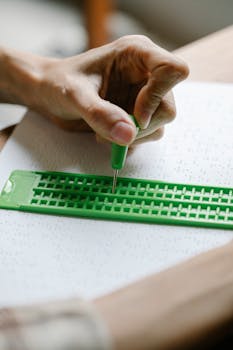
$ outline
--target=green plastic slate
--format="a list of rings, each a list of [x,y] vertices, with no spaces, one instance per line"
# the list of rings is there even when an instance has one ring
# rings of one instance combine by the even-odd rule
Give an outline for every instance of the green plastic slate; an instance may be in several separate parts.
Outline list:
[[[173,224],[233,229],[233,188],[168,183],[145,179],[119,178],[115,193],[111,194],[112,182],[112,177],[91,175],[53,172],[36,172],[19,170],[13,172],[4,187],[0,196],[0,208],[26,211],[38,213],[94,218],[164,224]]]

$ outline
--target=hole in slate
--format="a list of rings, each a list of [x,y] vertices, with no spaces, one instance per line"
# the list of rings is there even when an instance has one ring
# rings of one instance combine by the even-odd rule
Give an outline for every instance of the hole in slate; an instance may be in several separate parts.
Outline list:
[[[45,183],[43,182],[39,182],[38,186],[40,187],[44,187],[45,185]]]
[[[67,185],[66,184],[65,189],[68,190],[72,189],[72,186],[71,185]]]
[[[228,219],[229,221],[233,221],[233,216],[229,216]]]
[[[172,198],[172,194],[168,193],[167,193],[165,197],[168,198]]]
[[[152,210],[152,214],[155,215],[159,214],[158,213],[158,210]]]
[[[102,188],[98,191],[102,193],[107,193],[109,189],[107,188]]]
[[[67,207],[72,207],[70,208],[74,207],[75,203],[73,202],[68,202],[67,205]]]
[[[139,213],[139,208],[133,208],[133,213]]]
[[[32,199],[31,204],[37,204],[39,202],[35,199]]]
[[[189,195],[184,195],[184,199],[190,199],[192,197]]]
[[[122,204],[124,200],[124,198],[118,198],[117,201],[118,204]]]
[[[92,190],[92,192],[96,193],[97,192],[100,190],[96,187],[93,187]]]
[[[73,201],[74,201],[78,199],[78,195],[74,194],[71,194],[70,196],[70,200]]]
[[[196,196],[196,195],[192,198],[195,200],[199,200],[200,198],[200,196]]]
[[[219,215],[218,218],[220,220],[224,220],[224,216],[223,215]]]
[[[44,205],[48,203],[47,202],[46,200],[42,200],[41,199],[40,204]]]
[[[196,217],[196,213],[190,213],[189,216],[191,218],[195,218]]]
[[[156,195],[158,196],[156,197],[162,197],[163,195],[163,193],[162,192],[158,192]]]
[[[147,195],[149,197],[153,197],[154,192],[153,194],[153,192],[148,192]]]
[[[107,211],[111,211],[111,206],[105,206],[105,208],[103,208]]]
[[[214,202],[218,202],[219,198],[217,197],[213,197],[212,200]]]
[[[130,212],[130,208],[127,207],[123,209],[125,213],[126,211],[126,213]]]
[[[177,212],[173,211],[171,212],[171,216],[176,216],[177,214]]]
[[[99,204],[95,205],[96,206],[92,209],[100,210],[104,207],[103,206],[102,204]]]
[[[49,188],[53,188],[54,186],[54,184],[50,183],[48,183],[46,187]]]
[[[76,207],[79,208],[83,208],[83,204],[85,203],[82,202],[77,202]]]
[[[59,202],[58,205],[60,207],[64,207],[65,206],[65,202]]]
[[[187,213],[183,212],[182,213],[181,211],[180,216],[185,217],[186,217]]]
[[[120,212],[121,208],[122,207],[116,207],[115,206],[114,211],[119,212]]]
[[[209,201],[209,197],[206,197],[206,196],[202,198],[204,202],[205,201]]]
[[[144,214],[148,214],[149,212],[149,210],[147,209],[142,209],[142,213]]]
[[[215,215],[209,215],[209,219],[215,219]]]
[[[205,214],[199,214],[199,218],[203,219],[207,216]]]
[[[50,201],[49,204],[50,205],[52,206],[56,205],[56,201]]]
[[[161,213],[161,215],[167,215],[168,213],[168,211],[166,210],[162,210]]]
[[[174,197],[178,199],[182,198],[181,197],[181,195],[179,194],[175,194],[175,196]]]
[[[222,202],[224,203],[228,202],[228,198],[222,198],[221,201]]]
[[[56,183],[55,188],[60,189],[62,188],[62,185],[58,184],[57,185]]]

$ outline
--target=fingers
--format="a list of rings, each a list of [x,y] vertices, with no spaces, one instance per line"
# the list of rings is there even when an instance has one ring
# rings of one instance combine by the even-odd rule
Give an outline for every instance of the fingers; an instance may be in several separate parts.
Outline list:
[[[162,99],[165,95],[171,89],[179,82],[186,78],[189,72],[186,64],[174,55],[154,45],[154,48],[152,43],[151,46],[143,56],[144,63],[150,73],[150,75],[146,85],[140,90],[135,102],[134,114],[138,121],[142,129],[146,129],[149,124],[152,116],[158,107]]]
[[[176,108],[174,98],[172,91],[170,91],[161,101],[159,106],[152,116],[150,122],[149,126],[147,128],[140,131],[137,137],[137,139],[146,137],[147,136],[152,134],[158,129],[168,123],[172,122],[174,119],[176,115]]]
[[[170,91],[162,100],[158,108],[152,117],[149,125],[147,129],[141,130],[137,136],[135,143],[139,143],[158,140],[159,139],[163,136],[163,129],[164,125],[173,121],[176,115],[176,110],[175,103],[173,95],[174,94]]]
[[[164,133],[164,127],[162,127],[158,129],[151,134],[149,134],[149,135],[142,138],[136,139],[134,143],[133,142],[133,146],[147,142],[150,142],[157,141],[163,137]]]
[[[88,91],[84,94],[80,94],[77,97],[80,113],[88,125],[101,137],[111,142],[114,142],[121,145],[127,145],[133,142],[136,136],[136,128],[134,124],[125,111],[118,106],[107,101],[101,98],[95,90],[91,87],[84,89],[82,85],[82,90]]]
[[[146,130],[140,130],[132,146],[134,146],[142,143],[156,141],[162,138],[164,134],[164,125],[173,121],[176,115],[176,110],[174,98],[172,91],[170,91],[162,100],[157,110],[152,117],[150,124]],[[106,139],[97,134],[96,137],[97,142],[102,143],[109,143]]]

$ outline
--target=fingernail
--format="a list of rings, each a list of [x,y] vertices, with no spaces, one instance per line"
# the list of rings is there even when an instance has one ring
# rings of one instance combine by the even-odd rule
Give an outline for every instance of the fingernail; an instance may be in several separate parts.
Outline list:
[[[140,124],[140,128],[142,129],[146,129],[149,125],[151,118],[148,114],[148,113],[143,114],[145,115],[141,114],[141,115],[139,123]]]
[[[132,142],[134,137],[135,137],[135,128],[132,126],[124,122],[120,121],[121,122],[117,122],[113,127],[110,134],[113,141],[119,144],[126,145]]]

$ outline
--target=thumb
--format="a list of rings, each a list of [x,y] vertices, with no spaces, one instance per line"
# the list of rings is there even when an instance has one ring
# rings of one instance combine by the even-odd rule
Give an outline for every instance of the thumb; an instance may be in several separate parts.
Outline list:
[[[83,118],[90,127],[98,134],[102,137],[110,141],[122,145],[127,145],[133,142],[136,136],[136,129],[134,124],[125,111],[118,106],[111,103],[103,99],[99,96],[97,92],[92,90],[82,98],[79,97],[79,105],[81,114]]]

